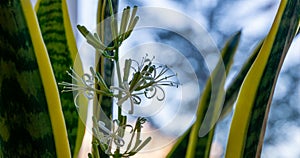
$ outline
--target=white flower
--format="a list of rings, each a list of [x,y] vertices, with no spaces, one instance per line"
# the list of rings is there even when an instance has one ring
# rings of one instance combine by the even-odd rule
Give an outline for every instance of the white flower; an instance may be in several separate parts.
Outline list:
[[[165,96],[165,92],[162,86],[178,86],[178,83],[172,81],[168,81],[168,79],[177,76],[175,75],[167,75],[165,74],[170,73],[170,69],[166,66],[157,66],[152,63],[154,57],[150,60],[147,54],[146,57],[143,57],[141,64],[134,60],[129,59],[125,61],[124,73],[123,80],[119,86],[120,87],[112,86],[109,88],[112,90],[116,90],[119,92],[117,105],[121,106],[125,101],[129,99],[130,101],[131,108],[128,113],[131,114],[134,112],[134,104],[141,104],[141,99],[138,95],[145,95],[146,98],[150,99],[156,96],[158,89],[163,93],[161,97],[157,96],[157,99],[160,101],[164,100]],[[130,82],[128,82],[128,77],[131,67],[134,71],[133,76]],[[132,67],[132,61],[137,64],[136,68]]]
[[[95,93],[100,94],[102,94],[111,95],[106,92],[95,88],[96,85],[95,80],[95,75],[91,68],[92,75],[86,73],[81,76],[83,77],[80,77],[70,66],[70,73],[68,70],[67,73],[73,80],[73,83],[63,82],[57,84],[64,86],[62,92],[76,92],[74,99],[75,106],[78,108],[80,106],[77,104],[78,96],[82,94],[86,97],[86,98],[90,100],[94,98]]]
[[[91,118],[93,119],[94,127],[92,128],[94,136],[98,139],[101,144],[104,144],[108,146],[105,152],[107,153],[105,154],[110,154],[110,150],[113,144],[111,143],[113,143],[118,147],[123,147],[125,144],[125,142],[123,138],[119,136],[119,132],[124,131],[126,127],[130,127],[132,130],[132,126],[131,125],[127,125],[119,126],[117,120],[114,120],[113,123],[112,130],[110,130],[106,127],[104,122],[100,121],[97,122],[96,118],[95,117]],[[115,127],[115,123],[116,125],[118,127]]]
[[[134,104],[140,104],[141,102],[141,101],[140,97],[137,96],[144,93],[133,93],[134,88],[133,90],[130,90],[129,83],[126,81],[124,81],[122,87],[124,88],[112,86],[111,85],[111,89],[115,90],[119,90],[117,91],[121,92],[122,97],[118,100],[117,105],[121,106],[127,99],[130,99],[131,108],[128,112],[129,114],[133,114],[134,108]]]

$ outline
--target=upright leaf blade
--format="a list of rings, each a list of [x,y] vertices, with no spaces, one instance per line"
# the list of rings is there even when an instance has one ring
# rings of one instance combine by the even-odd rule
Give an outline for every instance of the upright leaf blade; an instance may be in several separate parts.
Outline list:
[[[39,0],[35,7],[37,14],[44,41],[46,45],[53,69],[57,82],[67,82],[72,83],[72,79],[67,75],[66,71],[72,66],[79,75],[83,74],[83,70],[81,62],[79,57],[77,57],[77,48],[70,21],[68,11],[66,0]],[[68,136],[72,153],[77,157],[81,145],[84,133],[87,108],[87,101],[83,97],[79,98],[79,105],[78,114],[76,108],[74,104],[73,93],[61,93],[61,102],[68,133]],[[59,87],[60,92],[63,87]]]
[[[231,111],[235,101],[236,101],[240,88],[247,74],[255,60],[262,46],[263,41],[259,43],[250,56],[244,64],[243,66],[237,75],[228,87],[226,91],[226,93],[223,108],[220,116],[220,120],[221,120],[227,116],[230,111]]]
[[[239,92],[237,103],[232,122],[229,135],[229,138],[226,151],[226,157],[259,157],[260,155],[264,132],[264,127],[265,129],[269,109],[277,78],[283,61],[291,42],[295,35],[298,28],[300,15],[300,0],[282,0],[274,22],[272,26],[271,30],[263,44],[258,56],[247,75],[243,83],[240,93]]]
[[[0,58],[0,111],[1,136],[0,143],[0,157],[70,157],[70,152],[66,135],[66,129],[60,105],[60,101],[55,80],[45,46],[43,42],[34,11],[29,0],[23,0],[19,1],[0,1],[0,29],[1,33],[0,40],[0,47],[1,51]]]
[[[225,95],[224,88],[226,78],[226,74],[229,72],[233,59],[235,53],[241,36],[241,32],[236,33],[231,39],[229,39],[222,51],[222,57],[218,63],[216,67],[212,73],[204,89],[199,105],[197,112],[197,119],[192,128],[189,140],[189,144],[186,157],[209,157],[211,144],[214,130],[212,130],[211,130],[219,117],[223,103],[224,95]],[[197,144],[197,139],[200,146],[200,148],[196,148]],[[194,155],[195,151],[201,151],[201,150],[205,152],[198,152]],[[222,71],[222,67],[226,69]],[[199,136],[204,138],[198,138]],[[210,102],[213,101],[213,103]],[[208,132],[210,130],[212,131]]]
[[[239,32],[230,38],[224,47],[222,51],[222,58],[212,73],[207,83],[198,106],[197,119],[193,126],[181,137],[175,145],[172,150],[167,157],[208,157],[209,155],[212,138],[213,130],[207,135],[199,139],[199,134],[203,135],[203,133],[199,133],[199,129],[208,132],[214,126],[213,123],[216,122],[221,111],[222,99],[224,96],[224,89],[223,91],[225,81],[225,77],[229,70],[240,39],[241,32]],[[212,82],[216,82],[220,84],[214,86],[218,89],[217,94],[210,94],[213,92],[212,87]],[[218,100],[209,107],[211,99],[211,95],[215,95],[214,100]],[[205,122],[205,124],[202,123]]]

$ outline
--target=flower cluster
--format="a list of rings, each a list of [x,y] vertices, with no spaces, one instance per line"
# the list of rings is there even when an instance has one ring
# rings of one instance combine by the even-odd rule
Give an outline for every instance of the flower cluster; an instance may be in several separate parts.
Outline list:
[[[111,154],[110,150],[114,141],[114,144],[118,147],[123,147],[125,143],[125,142],[122,137],[121,137],[118,135],[121,130],[125,130],[125,129],[127,126],[131,128],[133,127],[130,125],[118,126],[118,121],[116,120],[113,121],[113,126],[112,130],[111,130],[106,127],[104,122],[100,121],[97,122],[96,118],[94,117],[92,117],[94,125],[92,129],[94,135],[98,140],[99,141],[102,148],[106,148],[105,151],[106,154]],[[115,127],[115,123],[116,125],[118,127]]]
[[[106,154],[114,157],[114,153],[111,152],[113,146],[114,144],[118,148],[124,147],[125,143],[124,139],[120,136],[120,133],[125,133],[123,132],[127,129],[125,128],[130,128],[130,132],[131,136],[130,140],[127,145],[126,150],[122,153],[117,154],[122,156],[120,157],[127,157],[132,156],[134,155],[150,142],[151,138],[151,137],[146,138],[143,142],[142,139],[141,141],[140,134],[142,126],[146,121],[146,119],[141,117],[137,118],[137,120],[134,128],[130,125],[119,125],[119,124],[118,120],[113,120],[112,123],[112,130],[110,130],[106,127],[104,122],[100,121],[97,121],[95,117],[93,117],[93,121],[94,125],[93,130],[94,135],[97,139],[98,140],[101,147],[105,152]],[[134,140],[135,137],[135,142]]]
[[[122,18],[119,30],[118,28],[118,24],[112,12],[111,18],[107,20],[110,21],[111,26],[111,32],[113,45],[111,46],[106,46],[97,33],[92,34],[85,26],[77,25],[77,28],[86,39],[88,43],[96,49],[100,54],[101,55],[107,58],[115,60],[118,60],[118,53],[116,53],[112,56],[107,52],[112,51],[116,51],[121,45],[131,34],[139,19],[139,18],[140,17],[136,16],[137,8],[135,5],[130,15],[131,8],[130,7],[126,7],[123,11]]]
[[[118,100],[117,105],[121,106],[126,100],[130,100],[131,108],[128,113],[131,114],[134,112],[134,104],[139,104],[143,101],[140,96],[142,95],[149,99],[154,98],[159,90],[161,91],[163,96],[157,96],[156,98],[161,102],[165,97],[165,92],[162,86],[173,86],[178,87],[178,83],[168,79],[176,76],[176,74],[172,74],[170,70],[167,66],[163,65],[158,66],[153,63],[154,57],[150,59],[147,54],[140,63],[135,60],[127,59],[125,62],[122,84],[118,86],[111,86],[109,89],[102,76],[91,67],[90,70],[90,74],[85,73],[81,77],[71,68],[67,73],[72,78],[74,83],[63,82],[58,84],[64,86],[63,92],[76,91],[74,99],[75,104],[78,108],[77,100],[79,95],[82,94],[89,99],[93,99],[95,94],[103,95],[117,98]],[[134,154],[145,146],[151,139],[150,137],[145,140],[143,144],[140,138],[140,134],[142,125],[147,120],[144,118],[138,118],[134,128],[130,125],[124,124],[120,124],[118,120],[112,121],[112,128],[108,129],[102,121],[97,121],[95,117],[93,117],[93,121],[94,125],[92,130],[94,135],[97,139],[102,149],[109,155],[114,155],[111,151],[113,145],[119,148],[123,147],[125,144],[122,134],[126,128],[131,128],[132,137],[127,146],[127,150],[122,155],[126,157]],[[134,137],[136,137],[136,143],[132,149],[130,148]],[[117,94],[112,93],[117,90]],[[130,73],[132,73],[132,77],[130,78]]]
[[[154,56],[151,60],[147,55],[143,58],[141,63],[137,62],[136,60],[128,59],[125,61],[124,74],[123,78],[122,85],[119,87],[112,86],[111,89],[119,91],[123,96],[118,100],[117,104],[122,105],[126,100],[130,99],[131,107],[130,111],[127,113],[132,114],[134,110],[134,104],[140,104],[141,100],[140,95],[144,95],[146,98],[150,99],[156,96],[158,90],[162,91],[162,96],[156,98],[160,101],[164,100],[165,96],[165,92],[162,86],[173,86],[178,87],[178,83],[167,79],[177,76],[176,74],[166,75],[166,73],[170,73],[169,69],[166,65],[160,66],[156,66],[153,62]],[[132,79],[128,82],[128,75],[131,69],[135,70],[134,71]],[[132,66],[133,61],[136,65],[136,67]]]
[[[103,41],[102,35],[103,37],[104,30],[100,31],[100,36],[96,33],[93,34],[83,26],[78,25],[77,28],[86,39],[89,44],[103,57],[115,63],[116,67],[118,81],[117,85],[108,87],[102,75],[93,68],[90,68],[90,73],[85,73],[82,75],[77,74],[71,67],[67,74],[73,79],[73,83],[63,82],[58,84],[63,86],[63,92],[75,92],[74,102],[76,107],[79,108],[78,99],[80,95],[82,95],[90,100],[94,99],[96,94],[117,99],[118,111],[117,120],[113,120],[108,128],[102,121],[96,120],[97,116],[93,116],[93,126],[92,130],[98,146],[108,155],[115,157],[128,157],[134,155],[144,147],[152,139],[149,137],[143,141],[141,140],[140,135],[142,126],[146,121],[146,119],[142,117],[138,117],[134,127],[126,123],[128,117],[122,115],[122,105],[129,99],[131,108],[127,114],[134,114],[134,105],[140,105],[143,99],[151,99],[155,97],[160,101],[165,100],[165,92],[162,86],[169,86],[178,87],[178,83],[174,81],[170,80],[170,78],[176,77],[176,74],[172,73],[166,65],[159,65],[153,63],[154,57],[149,59],[148,55],[142,58],[141,62],[131,59],[125,60],[124,73],[122,77],[119,62],[119,48],[123,42],[130,36],[139,19],[136,15],[137,9],[136,5],[132,10],[129,6],[123,10],[121,22],[118,29],[118,23],[113,14],[112,1],[108,0],[110,8],[111,18],[109,19],[112,41],[107,47]],[[126,143],[124,139],[124,132],[128,128],[130,128],[131,139]],[[127,143],[127,149],[121,154],[119,149],[124,147]],[[88,157],[93,157],[99,155],[92,152]],[[114,146],[118,149],[113,152],[111,151]],[[157,96],[159,90],[163,96]]]
[[[68,92],[73,91],[77,92],[74,98],[74,102],[77,108],[79,106],[77,102],[79,94],[83,94],[89,100],[93,99],[95,94],[99,94],[107,96],[119,98],[118,99],[117,105],[121,106],[123,103],[129,99],[130,101],[131,108],[128,113],[133,115],[134,109],[134,104],[140,105],[141,101],[141,95],[143,95],[149,99],[155,97],[158,91],[162,91],[162,97],[157,96],[156,98],[160,101],[164,100],[165,96],[165,92],[162,86],[173,86],[178,87],[178,83],[168,79],[176,76],[176,74],[166,75],[166,73],[171,73],[170,69],[166,65],[162,66],[156,66],[153,62],[154,57],[150,60],[147,55],[143,58],[141,63],[131,59],[127,59],[125,62],[124,72],[122,84],[118,86],[111,86],[109,90],[102,76],[91,67],[90,70],[91,74],[84,73],[81,77],[70,67],[71,72],[66,71],[70,77],[72,77],[74,83],[63,82],[58,84],[64,86],[63,92]],[[128,78],[131,68],[134,72],[130,81],[128,81]],[[112,94],[115,89],[120,94]],[[136,67],[132,66],[133,61],[137,65]],[[95,88],[98,84],[99,89]]]
[[[94,98],[95,93],[104,95],[109,96],[113,96],[113,95],[107,87],[103,79],[100,74],[95,72],[93,68],[92,67],[90,68],[91,74],[85,73],[81,76],[74,71],[74,69],[70,68],[70,71],[65,72],[73,79],[73,83],[63,82],[57,84],[63,86],[63,88],[62,92],[75,92],[74,101],[76,108],[77,108],[81,105],[78,105],[78,97],[82,94],[88,99],[90,100]],[[100,89],[96,89],[96,84],[99,85]]]

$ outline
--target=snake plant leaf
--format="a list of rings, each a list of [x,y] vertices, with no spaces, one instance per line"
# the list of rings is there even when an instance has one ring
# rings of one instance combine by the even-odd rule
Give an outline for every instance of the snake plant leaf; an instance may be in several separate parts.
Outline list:
[[[233,58],[239,43],[241,35],[241,31],[236,34],[230,39],[228,41],[222,51],[222,57],[218,64],[212,73],[205,87],[198,106],[197,115],[196,121],[192,127],[191,132],[189,139],[189,143],[187,151],[186,157],[209,157],[210,149],[214,130],[212,130],[211,130],[219,117],[222,107],[225,94],[224,88],[226,77],[231,67],[233,60]],[[213,86],[216,87],[216,90],[213,89]],[[225,67],[225,71],[221,69]],[[200,136],[202,138],[197,138]],[[212,131],[208,132],[210,130]]]
[[[66,0],[39,0],[36,4],[35,8],[39,22],[42,34],[50,59],[56,80],[58,82],[67,82],[72,83],[72,79],[67,75],[66,71],[71,67],[80,75],[83,74],[83,70],[81,62],[79,57],[77,57],[77,49],[75,40],[70,21]],[[78,115],[76,107],[74,103],[73,93],[62,93],[60,95],[61,99],[61,103],[66,124],[71,151],[75,157],[77,156],[81,146],[85,129],[85,124],[87,109],[87,100],[80,96],[78,105],[80,105],[78,110],[79,114]],[[59,86],[59,90],[61,92],[63,87]]]
[[[221,111],[221,105],[223,105],[222,99],[224,98],[224,87],[226,76],[230,68],[233,61],[233,57],[235,53],[239,43],[241,35],[241,30],[229,39],[222,50],[222,57],[219,61],[217,66],[216,66],[207,82],[202,95],[198,106],[196,122],[194,124],[178,141],[170,152],[167,157],[187,157],[191,158],[196,157],[208,157],[209,155],[212,138],[213,132],[213,124],[217,121]],[[218,100],[211,105],[210,105],[209,101],[211,100],[212,95],[216,95],[213,100]],[[213,90],[211,86],[216,86],[217,90]],[[217,92],[217,94],[210,94],[213,92]],[[203,137],[198,138],[200,134]],[[211,85],[216,83],[219,85]],[[211,132],[208,131],[212,128]],[[208,135],[203,136],[208,133]]]
[[[238,95],[238,93],[245,77],[247,73],[251,67],[257,56],[262,46],[263,41],[259,43],[243,65],[241,69],[234,79],[231,83],[226,90],[226,93],[223,107],[219,120],[221,120],[225,118],[232,110],[232,108],[235,102]]]
[[[166,157],[168,158],[185,157],[188,144],[191,128],[189,128],[184,134],[179,137],[179,138],[173,146],[172,148]]]
[[[66,129],[62,112],[58,90],[48,56],[47,51],[42,39],[36,16],[29,0],[15,0],[13,1],[1,1],[0,4],[0,60],[0,157],[56,157],[67,158],[71,157],[68,142]]]
[[[262,47],[256,59],[246,77],[239,93],[236,107],[230,129],[229,138],[226,151],[226,157],[230,158],[235,157],[260,157],[266,125],[272,98],[278,75],[289,47],[296,33],[299,26],[300,10],[300,0],[282,0],[272,27],[264,42]]]

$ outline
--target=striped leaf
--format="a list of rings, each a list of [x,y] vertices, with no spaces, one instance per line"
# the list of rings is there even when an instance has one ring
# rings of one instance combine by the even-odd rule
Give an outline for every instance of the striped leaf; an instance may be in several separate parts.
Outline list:
[[[230,158],[235,157],[260,157],[261,150],[269,111],[272,98],[278,75],[283,62],[289,47],[298,29],[300,14],[300,0],[282,0],[274,22],[270,31],[264,42],[262,47],[257,57],[245,79],[240,90],[230,130],[229,138],[226,151],[226,157]]]
[[[36,5],[35,8],[39,22],[42,34],[50,59],[56,80],[58,82],[67,82],[72,83],[72,79],[68,76],[66,72],[70,67],[74,67],[75,70],[79,75],[83,73],[82,65],[79,57],[76,58],[77,53],[77,49],[75,40],[70,22],[66,0],[39,0]],[[75,157],[77,156],[80,149],[84,133],[85,128],[84,124],[86,119],[87,105],[87,101],[83,98],[79,98],[79,105],[80,120],[76,108],[74,104],[73,93],[61,93],[60,95],[63,112],[67,129],[68,135],[71,151]],[[62,91],[63,87],[60,86],[59,89],[60,93]]]
[[[22,0],[6,1],[0,1],[0,30],[1,34],[0,39],[0,123],[0,157],[59,157],[66,158],[70,157],[70,151],[68,145],[67,135],[60,104],[60,100],[55,80],[45,46],[43,42],[34,11],[29,0]]]
[[[239,72],[231,83],[226,90],[226,93],[223,107],[219,120],[221,120],[227,116],[232,110],[232,108],[236,100],[241,86],[245,78],[247,73],[251,67],[257,56],[262,46],[262,42],[260,42],[257,46],[244,64]]]
[[[207,82],[206,87],[205,87],[198,106],[197,115],[197,120],[188,132],[178,140],[171,152],[168,155],[168,157],[187,157],[191,158],[196,157],[209,157],[210,149],[213,135],[214,131],[214,124],[217,120],[222,108],[222,101],[224,97],[224,87],[226,76],[231,66],[233,59],[233,57],[237,49],[241,34],[240,31],[228,40],[222,51],[222,59],[218,63]],[[212,96],[212,100],[217,101],[210,104],[211,98]],[[215,92],[217,94],[211,94]],[[200,134],[201,138],[198,138]],[[218,85],[211,85],[216,84]]]

